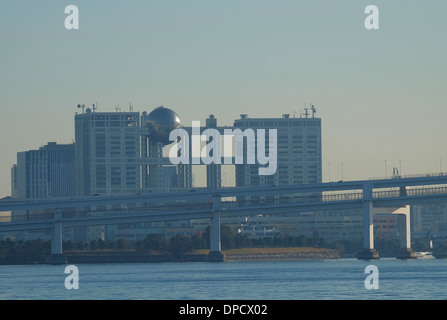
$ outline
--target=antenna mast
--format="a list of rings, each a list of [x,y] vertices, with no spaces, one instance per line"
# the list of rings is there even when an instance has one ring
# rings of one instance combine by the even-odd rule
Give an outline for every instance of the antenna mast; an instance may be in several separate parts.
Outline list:
[[[307,108],[304,108],[305,112],[304,114],[306,119],[307,117],[308,119],[309,113],[309,108],[305,107]]]
[[[85,105],[78,104],[77,107],[78,108],[82,108],[82,114],[84,114]]]
[[[317,111],[313,104],[311,104],[312,118],[316,117],[315,116],[315,114]]]

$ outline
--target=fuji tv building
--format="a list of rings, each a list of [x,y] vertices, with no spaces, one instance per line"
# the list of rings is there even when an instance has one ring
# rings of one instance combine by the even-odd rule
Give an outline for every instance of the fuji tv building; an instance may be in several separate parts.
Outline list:
[[[118,195],[166,191],[174,189],[186,189],[192,187],[192,171],[190,167],[180,166],[172,166],[167,158],[163,156],[163,149],[169,142],[169,131],[180,127],[180,119],[175,112],[167,108],[159,107],[149,114],[136,112],[95,112],[88,108],[80,114],[75,114],[75,149],[77,178],[76,183],[76,190],[77,196],[105,195]]]
[[[173,165],[166,152],[173,142],[168,139],[172,130],[182,128],[191,134],[192,128],[181,125],[180,118],[176,112],[168,108],[158,107],[149,113],[129,112],[95,112],[95,108],[82,109],[82,113],[75,115],[76,196],[107,195],[116,195],[172,191],[183,191],[195,187],[193,180],[193,160],[186,164]],[[277,169],[274,174],[263,176],[258,175],[259,164],[244,163],[235,165],[235,186],[240,187],[281,185],[305,183],[318,183],[322,181],[321,138],[321,118],[309,117],[307,113],[305,117],[294,118],[286,114],[279,118],[251,118],[244,114],[234,122],[234,126],[218,127],[216,118],[212,114],[207,118],[204,127],[200,128],[200,132],[211,127],[224,134],[224,129],[254,129],[277,129]],[[222,164],[206,164],[206,177],[200,177],[202,181],[206,181],[206,188],[213,189],[222,187]]]
[[[98,112],[93,108],[82,108],[82,113],[75,114],[75,146],[76,196],[111,195],[119,195],[145,193],[185,191],[198,188],[194,181],[193,168],[195,162],[191,161],[187,164],[172,164],[167,154],[173,143],[168,139],[172,130],[181,128],[191,134],[193,128],[181,125],[179,114],[169,108],[159,107],[150,112]],[[241,164],[232,164],[233,169],[228,171],[235,176],[232,184],[222,182],[222,164],[208,164],[198,171],[201,176],[194,179],[207,182],[202,188],[215,189],[227,186],[250,187],[322,182],[321,133],[321,119],[314,116],[314,111],[310,116],[306,110],[305,115],[296,118],[286,114],[278,118],[252,118],[245,114],[240,115],[240,119],[235,120],[233,126],[217,126],[217,118],[212,114],[205,120],[205,126],[200,128],[201,133],[207,129],[215,129],[223,135],[225,129],[254,129],[277,129],[277,171],[271,175],[260,176],[258,172],[259,164],[249,164],[245,161]],[[89,228],[91,234],[86,238],[94,239],[99,237],[109,239],[127,238],[132,239],[143,239],[148,230],[114,228],[110,227],[104,228]],[[188,235],[205,228],[208,223],[201,221],[178,221],[168,227],[182,229],[181,234]],[[226,222],[233,226],[241,225],[240,219]],[[290,226],[291,221],[288,217],[284,224]],[[244,140],[244,151],[247,144]],[[294,233],[302,230],[290,231]]]

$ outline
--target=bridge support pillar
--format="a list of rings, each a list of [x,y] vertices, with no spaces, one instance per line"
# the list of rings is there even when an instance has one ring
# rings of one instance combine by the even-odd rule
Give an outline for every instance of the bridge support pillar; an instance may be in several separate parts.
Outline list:
[[[373,187],[371,183],[367,183],[363,185],[362,193],[363,191],[363,206],[362,210],[363,216],[363,250],[357,253],[358,259],[366,259],[364,260],[379,259],[379,254],[374,248],[374,235],[373,214],[374,216],[373,207]]]
[[[411,244],[410,221],[410,210],[408,205],[405,213],[398,214],[398,218],[401,226],[403,225],[402,232],[399,233],[404,235],[402,240],[401,238],[402,247],[400,251],[397,256],[398,259],[412,259],[416,258],[416,254],[411,248]]]
[[[363,250],[357,254],[358,259],[363,259],[367,260],[374,259],[379,259],[379,254],[374,248],[374,236],[373,213],[373,201],[365,201],[363,204]]]
[[[67,262],[66,258],[63,254],[62,247],[62,230],[61,213],[58,209],[54,214],[54,225],[52,238],[51,243],[51,255],[47,258],[46,262],[49,264],[66,264]]]
[[[213,215],[210,227],[210,252],[208,256],[208,261],[213,262],[222,262],[226,259],[223,253],[222,255],[221,248],[221,239],[220,216],[220,200],[221,200],[220,196],[214,196],[212,202],[213,200],[213,209],[212,213]]]

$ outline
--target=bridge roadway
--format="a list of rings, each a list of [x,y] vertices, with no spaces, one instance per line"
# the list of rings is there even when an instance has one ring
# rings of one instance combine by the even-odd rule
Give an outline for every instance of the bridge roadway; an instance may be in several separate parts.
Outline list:
[[[404,247],[410,258],[411,253],[409,227],[409,212],[396,211],[397,208],[415,204],[447,202],[447,174],[428,174],[415,177],[387,179],[348,181],[333,183],[307,184],[279,186],[245,188],[197,189],[184,192],[137,194],[133,195],[36,199],[5,199],[0,201],[0,211],[12,211],[41,210],[44,214],[30,214],[24,221],[4,222],[0,223],[0,232],[46,229],[53,229],[52,254],[56,257],[62,256],[62,227],[74,227],[100,225],[108,225],[195,219],[211,219],[211,253],[220,260],[220,216],[246,216],[262,214],[294,213],[355,208],[362,208],[364,220],[364,250],[360,258],[379,258],[374,249],[373,230],[373,215],[378,211],[389,208],[389,213],[406,214],[406,237]],[[105,210],[106,206],[123,206],[127,208],[118,211]],[[56,262],[61,260],[57,257]]]

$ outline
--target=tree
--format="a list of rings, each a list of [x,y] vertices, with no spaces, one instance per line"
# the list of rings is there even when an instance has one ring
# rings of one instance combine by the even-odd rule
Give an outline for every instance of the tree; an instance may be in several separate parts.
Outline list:
[[[63,244],[62,247],[64,251],[72,251],[74,249],[74,245],[73,241],[69,240],[63,240]]]
[[[204,238],[197,234],[194,234],[191,239],[192,241],[192,248],[193,250],[200,249],[204,249],[208,248],[206,241]]]
[[[2,258],[2,263],[13,264],[41,263],[43,263],[50,253],[50,241],[44,241],[40,239],[35,240],[23,241],[14,242],[10,240],[2,241],[0,244],[0,258]]]
[[[235,234],[233,230],[229,227],[224,225],[221,225],[221,246],[223,250],[231,249],[236,247]]]
[[[251,239],[246,235],[236,234],[235,238],[235,242],[236,248],[243,248],[250,247],[251,245]]]
[[[125,239],[121,238],[116,242],[116,249],[121,250],[125,250],[130,249],[134,246],[133,245],[130,240]]]
[[[141,242],[141,245],[142,249],[146,250],[161,251],[164,249],[165,245],[165,241],[161,235],[155,234],[148,234],[145,239]]]
[[[92,250],[96,250],[98,249],[98,245],[96,240],[91,240],[90,243],[90,249]]]
[[[97,242],[98,249],[100,249],[101,250],[106,248],[106,242],[102,239],[98,239]]]
[[[77,242],[74,247],[76,249],[80,250],[84,250],[85,248],[85,243],[83,242]]]
[[[170,239],[166,249],[169,252],[176,258],[180,258],[184,253],[192,251],[192,242],[191,238],[177,235],[176,236]]]
[[[308,245],[309,242],[307,238],[303,235],[299,235],[296,239],[295,241],[295,245],[299,247]]]
[[[225,225],[221,225],[220,227],[221,235],[221,246],[223,250],[231,249],[236,247],[236,237],[234,231],[229,227]],[[210,244],[210,227],[208,226],[203,236],[208,244]]]
[[[318,242],[318,246],[321,248],[326,248],[328,245],[325,239],[324,238],[320,238]]]

